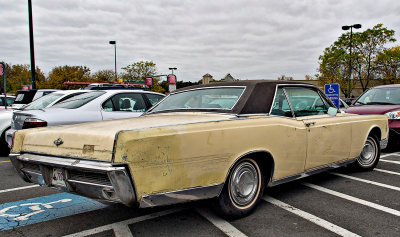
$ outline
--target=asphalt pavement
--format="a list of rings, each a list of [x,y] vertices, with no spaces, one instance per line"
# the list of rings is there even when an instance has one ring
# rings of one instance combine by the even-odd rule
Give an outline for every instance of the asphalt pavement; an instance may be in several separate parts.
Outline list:
[[[196,202],[187,204],[148,209],[129,208],[119,204],[105,204],[89,199],[26,183],[19,178],[7,157],[0,157],[0,236],[197,236],[400,236],[400,150],[384,151],[376,170],[369,172],[355,172],[342,168],[320,174],[286,184],[267,189],[261,203],[252,215],[236,220],[224,220],[213,212],[209,201]]]

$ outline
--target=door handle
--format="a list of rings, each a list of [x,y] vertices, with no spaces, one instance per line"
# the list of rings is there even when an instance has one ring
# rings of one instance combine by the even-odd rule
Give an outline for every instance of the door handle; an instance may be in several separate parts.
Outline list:
[[[316,122],[308,122],[304,124],[307,126],[305,127],[310,127],[311,125],[315,125]]]

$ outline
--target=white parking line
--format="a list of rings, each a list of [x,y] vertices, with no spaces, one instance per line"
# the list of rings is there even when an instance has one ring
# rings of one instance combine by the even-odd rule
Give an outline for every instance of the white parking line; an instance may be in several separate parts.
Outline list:
[[[317,190],[326,193],[345,199],[351,201],[370,207],[379,210],[396,216],[400,216],[400,211],[386,207],[367,201],[338,192],[319,186],[313,184],[307,183],[302,183],[303,185]]]
[[[381,159],[378,161],[383,162],[395,164],[400,164],[400,161],[395,161],[389,160]]]
[[[66,237],[78,237],[92,235],[102,232],[110,230],[113,230],[116,236],[118,237],[123,236],[127,236],[124,234],[129,234],[130,230],[128,231],[129,228],[128,225],[136,223],[143,221],[157,218],[163,216],[175,213],[181,211],[188,209],[186,208],[173,208],[175,209],[171,209],[142,216],[137,217],[122,221],[106,225],[91,229],[80,232],[65,236]]]
[[[196,211],[224,233],[228,236],[235,237],[245,237],[248,236],[241,232],[228,222],[219,217],[212,213],[208,210],[204,208],[196,208]]]
[[[0,190],[0,193],[4,193],[9,192],[21,190],[31,188],[38,187],[41,185],[29,185],[31,186],[26,186],[15,188],[3,190]]]
[[[391,174],[396,175],[400,175],[400,173],[387,170],[386,170],[375,168],[374,171],[382,172]]]
[[[397,191],[400,191],[400,187],[398,187],[390,185],[380,183],[368,180],[355,177],[346,175],[333,172],[328,172],[331,174],[345,178],[346,178],[362,182],[378,186],[390,189]]]
[[[388,153],[390,154],[386,154],[379,156],[382,158],[394,155],[396,156],[400,156],[400,154],[398,153]]]
[[[317,225],[335,233],[338,235],[347,237],[350,236],[360,236],[343,228],[327,221],[311,214],[303,211],[283,202],[268,196],[264,196],[263,199],[264,200],[272,204],[292,213],[313,223]]]

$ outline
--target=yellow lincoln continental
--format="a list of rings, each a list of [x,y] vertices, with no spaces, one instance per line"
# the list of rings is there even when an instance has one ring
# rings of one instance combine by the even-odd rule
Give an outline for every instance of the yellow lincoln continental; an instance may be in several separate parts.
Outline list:
[[[276,185],[341,166],[348,166],[361,171],[372,170],[378,163],[381,149],[386,147],[388,140],[388,118],[383,115],[360,115],[341,113],[317,87],[307,84],[283,81],[243,81],[208,84],[180,89],[172,93],[139,118],[123,119],[64,126],[21,130],[15,133],[11,159],[19,175],[26,181],[93,198],[142,208],[173,204],[202,199],[213,199],[220,214],[230,217],[239,217],[250,213],[261,199],[265,187]]]

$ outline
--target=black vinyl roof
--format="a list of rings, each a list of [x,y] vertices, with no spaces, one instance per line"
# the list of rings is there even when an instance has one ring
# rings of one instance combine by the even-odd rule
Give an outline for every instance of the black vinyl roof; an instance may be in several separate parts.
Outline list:
[[[312,86],[316,88],[314,85],[306,83],[293,81],[269,80],[248,80],[246,81],[224,82],[218,82],[206,84],[191,86],[182,88],[175,91],[170,94],[173,94],[194,89],[216,87],[227,87],[242,86],[246,87],[244,92],[240,99],[230,112],[236,114],[260,114],[269,113],[273,100],[275,94],[276,86],[279,85],[285,85],[292,86],[297,85]],[[200,109],[196,109],[192,111],[217,112],[226,113],[229,111],[223,110],[216,110]],[[168,112],[174,112],[173,110]]]

